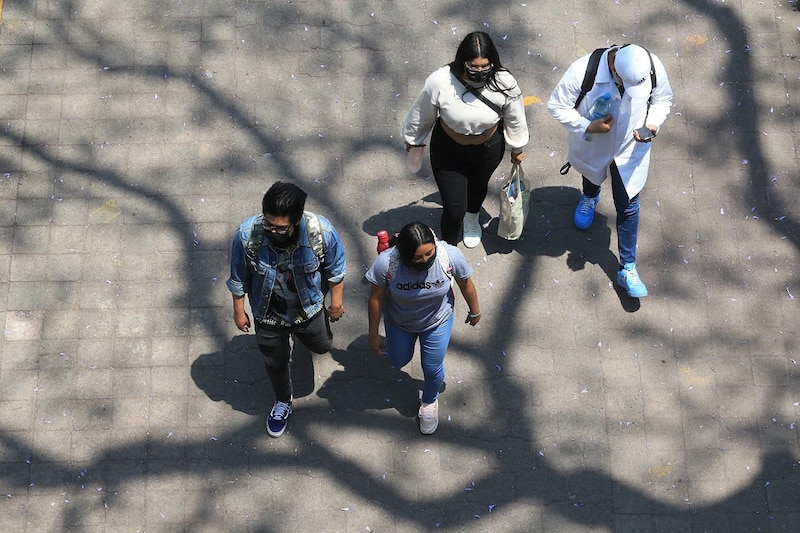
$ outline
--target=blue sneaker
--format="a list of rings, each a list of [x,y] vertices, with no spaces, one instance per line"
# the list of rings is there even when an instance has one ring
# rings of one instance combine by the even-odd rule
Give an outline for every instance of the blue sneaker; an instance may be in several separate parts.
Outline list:
[[[267,417],[266,429],[269,436],[276,438],[281,436],[284,432],[288,423],[288,418],[292,411],[291,402],[288,403],[276,401],[272,409]]]
[[[600,198],[600,194],[593,198],[589,198],[584,194],[582,194],[574,215],[574,224],[578,229],[585,230],[591,226],[595,215],[595,210]]]
[[[618,272],[617,279],[617,284],[626,290],[629,296],[633,298],[640,298],[648,295],[648,291],[639,276],[634,263],[628,263]]]

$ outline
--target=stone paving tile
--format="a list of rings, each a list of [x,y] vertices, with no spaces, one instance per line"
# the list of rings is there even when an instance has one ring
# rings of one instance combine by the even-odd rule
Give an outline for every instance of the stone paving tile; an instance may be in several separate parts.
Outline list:
[[[0,527],[10,531],[308,531],[775,531],[798,531],[798,273],[797,171],[796,4],[789,2],[577,2],[458,3],[205,1],[201,2],[35,2],[6,0],[0,4],[0,275]],[[417,362],[398,372],[368,352],[365,337],[367,287],[359,279],[374,257],[374,232],[418,219],[437,226],[440,207],[427,160],[416,177],[405,172],[398,127],[427,74],[451,60],[457,43],[472,29],[488,30],[525,91],[532,141],[524,164],[535,185],[528,227],[520,240],[511,244],[496,238],[499,184],[507,169],[500,165],[480,219],[487,224],[482,247],[464,252],[472,264],[486,319],[476,328],[457,327],[448,357],[441,426],[432,438],[420,437],[414,421],[422,374]],[[276,441],[264,435],[264,413],[273,402],[258,350],[232,323],[226,280],[230,238],[242,218],[257,211],[263,191],[274,178],[293,178],[310,193],[309,208],[332,219],[348,248],[347,315],[334,326],[335,343],[330,355],[295,354],[296,410],[286,435]],[[605,197],[590,231],[575,232],[570,216],[578,194],[578,176],[556,174],[565,157],[564,130],[549,117],[543,103],[570,61],[598,46],[633,41],[651,48],[665,62],[676,97],[672,114],[659,137],[648,187],[644,191],[639,267],[652,295],[635,303],[614,287],[616,242],[612,201]]]

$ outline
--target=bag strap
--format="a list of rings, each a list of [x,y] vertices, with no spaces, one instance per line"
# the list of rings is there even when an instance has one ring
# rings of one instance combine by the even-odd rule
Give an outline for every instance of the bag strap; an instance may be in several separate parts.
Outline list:
[[[470,86],[466,86],[467,90],[492,109],[502,118],[502,109],[498,105],[487,98],[476,89]]]
[[[263,214],[255,217],[245,248],[246,256],[250,272],[253,273],[258,270],[258,262],[261,248],[264,239]]]
[[[592,88],[595,80],[602,54],[609,48],[597,48],[591,54],[585,75],[581,85],[581,91],[573,107],[577,109],[579,105]]]
[[[304,216],[306,223],[306,229],[310,245],[315,255],[322,264],[325,259],[327,250],[326,243],[324,239],[324,235],[319,217],[315,214],[309,211],[305,211]]]
[[[467,90],[469,92],[493,110],[494,110],[502,119],[503,115],[501,107],[487,98],[479,91],[475,88],[463,82],[458,76],[454,76]]]

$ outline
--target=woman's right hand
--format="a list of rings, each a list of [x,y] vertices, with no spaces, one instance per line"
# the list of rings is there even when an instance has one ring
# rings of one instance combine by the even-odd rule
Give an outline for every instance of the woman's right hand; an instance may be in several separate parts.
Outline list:
[[[378,334],[369,334],[369,346],[371,351],[378,355],[383,355],[384,353],[383,345],[383,341],[382,337]]]

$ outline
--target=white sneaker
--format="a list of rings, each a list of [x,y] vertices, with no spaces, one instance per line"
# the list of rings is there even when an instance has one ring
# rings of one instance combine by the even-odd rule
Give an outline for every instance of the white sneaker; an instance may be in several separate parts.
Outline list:
[[[466,248],[475,248],[480,244],[482,235],[482,229],[479,220],[479,213],[471,213],[467,212],[464,217],[463,222],[463,242]]]
[[[422,403],[418,414],[420,421],[420,433],[428,435],[434,433],[438,426],[438,398],[432,403],[428,404]]]

